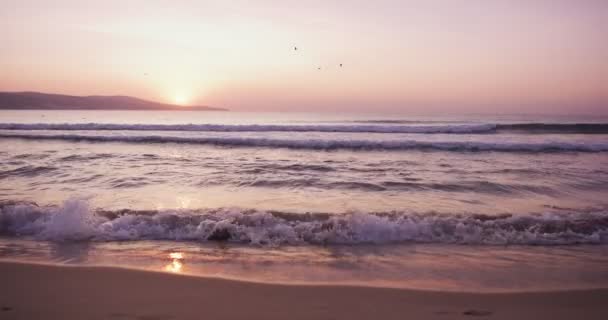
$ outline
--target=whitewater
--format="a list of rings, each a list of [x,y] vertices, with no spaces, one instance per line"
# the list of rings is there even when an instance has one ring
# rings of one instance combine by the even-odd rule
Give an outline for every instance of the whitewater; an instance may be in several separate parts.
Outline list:
[[[319,245],[342,244],[380,244],[406,242],[432,243],[553,245],[566,244],[595,244],[608,243],[608,209],[575,212],[567,211],[547,212],[540,214],[514,215],[510,214],[496,215],[463,214],[451,215],[434,213],[392,212],[369,213],[355,212],[340,214],[311,213],[303,214],[285,212],[231,209],[132,211],[105,211],[95,212],[90,209],[87,200],[70,199],[56,207],[41,207],[33,203],[10,203],[0,204],[0,234],[15,236],[32,236],[37,239],[62,241],[75,240],[112,241],[162,240],[227,241],[257,245],[306,244]]]

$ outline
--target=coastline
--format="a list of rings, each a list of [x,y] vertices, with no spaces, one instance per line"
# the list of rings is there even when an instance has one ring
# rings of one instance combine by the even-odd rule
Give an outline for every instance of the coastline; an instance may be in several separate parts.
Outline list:
[[[461,319],[476,318],[499,319],[572,319],[578,317],[589,319],[604,319],[608,317],[608,289],[547,292],[505,293],[467,293],[422,291],[402,289],[323,285],[289,285],[256,283],[108,267],[59,266],[8,262],[0,262],[0,319],[202,319],[368,319],[372,318],[391,319]]]

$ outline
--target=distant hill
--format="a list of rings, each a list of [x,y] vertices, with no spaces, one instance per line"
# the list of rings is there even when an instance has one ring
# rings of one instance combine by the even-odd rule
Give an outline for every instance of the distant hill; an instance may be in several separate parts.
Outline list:
[[[207,111],[226,111],[226,109],[203,106],[183,106],[156,102],[144,100],[128,96],[76,96],[56,94],[51,94],[35,92],[0,92],[0,109],[4,109],[23,110],[27,109],[48,110],[184,110]]]

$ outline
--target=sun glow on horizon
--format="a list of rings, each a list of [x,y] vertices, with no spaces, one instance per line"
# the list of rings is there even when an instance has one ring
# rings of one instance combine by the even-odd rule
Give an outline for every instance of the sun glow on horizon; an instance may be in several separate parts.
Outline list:
[[[174,103],[177,105],[185,106],[188,102],[188,98],[183,94],[179,93],[174,96]]]
[[[351,0],[347,11],[341,3],[330,1],[288,1],[270,0],[260,3],[242,0],[226,1],[205,0],[168,2],[148,1],[6,0],[0,13],[2,48],[0,52],[0,91],[33,91],[78,95],[126,95],[183,107],[203,105],[241,111],[300,111],[419,113],[548,113],[552,114],[607,113],[606,62],[605,24],[608,1],[592,0],[488,1],[484,0],[453,1],[431,0],[381,0],[371,5],[369,1]]]

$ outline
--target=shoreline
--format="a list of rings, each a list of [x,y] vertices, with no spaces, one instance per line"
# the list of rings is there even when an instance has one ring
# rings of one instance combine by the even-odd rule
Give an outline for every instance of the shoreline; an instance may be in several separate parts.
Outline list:
[[[393,319],[459,319],[476,318],[499,319],[571,319],[577,317],[588,319],[608,319],[608,289],[567,291],[507,293],[466,293],[355,286],[271,284],[219,278],[209,278],[112,267],[82,266],[61,266],[45,264],[0,261],[0,319],[202,319],[368,319],[372,318]]]
[[[392,290],[431,293],[487,295],[532,294],[543,294],[592,291],[608,291],[608,287],[604,286],[584,287],[571,287],[556,289],[552,288],[512,289],[455,289],[452,287],[443,287],[440,289],[434,289],[426,287],[418,287],[414,286],[408,287],[392,284],[390,280],[376,281],[368,284],[361,281],[346,281],[341,282],[337,281],[326,282],[320,281],[292,280],[286,281],[276,280],[276,281],[261,279],[255,277],[251,279],[241,276],[219,275],[215,273],[211,274],[183,271],[174,271],[168,270],[170,260],[168,259],[164,268],[152,268],[140,266],[128,265],[96,264],[67,264],[59,262],[48,261],[26,260],[6,258],[0,258],[0,266],[3,264],[33,266],[67,269],[110,269],[121,270],[129,272],[139,272],[164,275],[168,275],[174,277],[183,277],[195,280],[214,280],[233,282],[255,285],[283,286],[288,287],[317,287],[321,288],[328,287]]]

